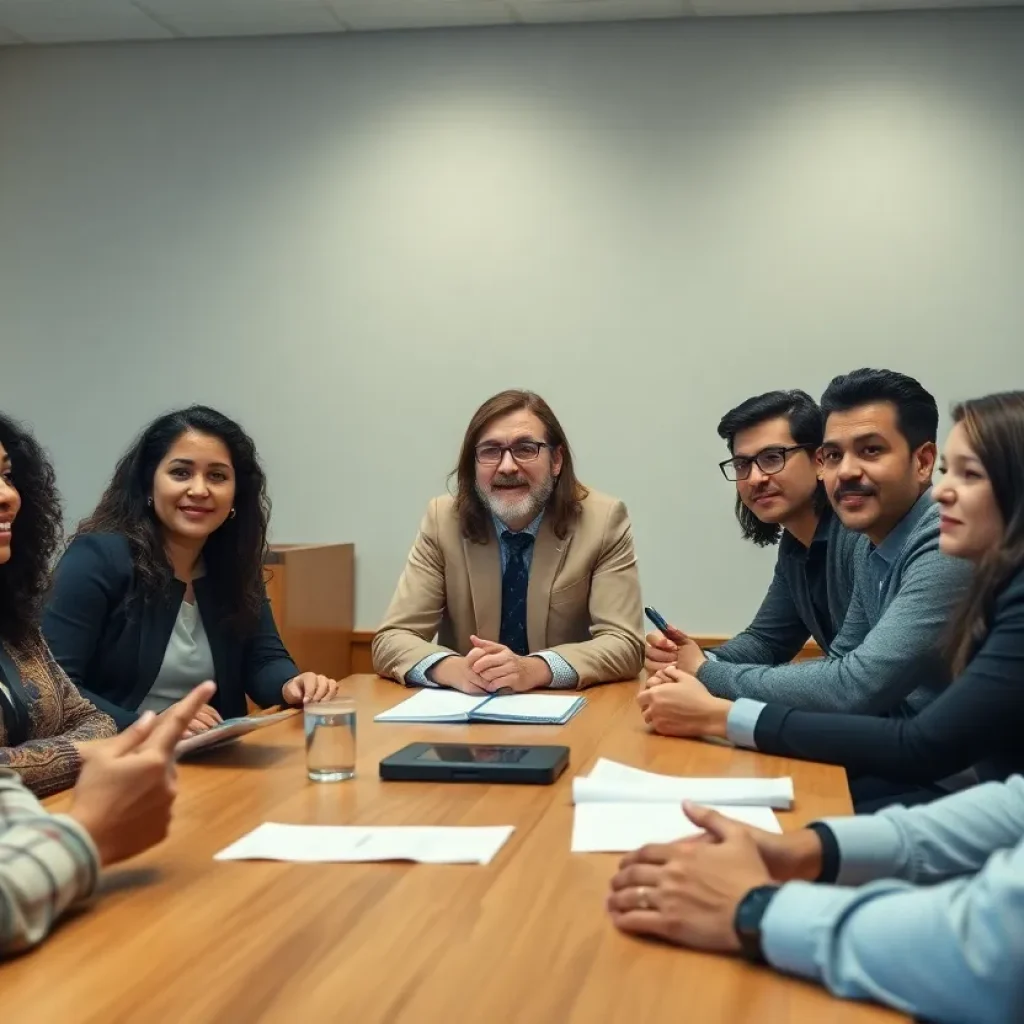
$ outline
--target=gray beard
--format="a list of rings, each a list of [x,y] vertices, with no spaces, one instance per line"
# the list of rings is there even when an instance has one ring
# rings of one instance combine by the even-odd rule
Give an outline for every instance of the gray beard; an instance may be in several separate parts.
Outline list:
[[[503,499],[501,491],[485,491],[478,483],[476,487],[477,495],[491,513],[503,523],[518,520],[533,521],[547,505],[557,484],[557,478],[550,474],[546,481],[531,489],[529,493],[520,498],[512,499]]]

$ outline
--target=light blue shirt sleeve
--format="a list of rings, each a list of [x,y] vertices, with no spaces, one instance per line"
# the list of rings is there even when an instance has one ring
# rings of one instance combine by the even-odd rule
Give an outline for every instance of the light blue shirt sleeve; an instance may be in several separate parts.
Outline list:
[[[448,657],[453,656],[454,652],[434,652],[424,658],[406,673],[405,681],[406,685],[438,688],[439,684],[428,678],[427,673],[435,664]]]
[[[575,689],[578,684],[578,673],[558,654],[551,651],[542,651],[532,655],[543,659],[551,670],[552,678],[550,689]]]
[[[1024,841],[1012,849],[996,852],[976,875],[921,888],[902,881],[886,880],[853,889],[797,882],[784,885],[768,907],[762,926],[763,947],[767,960],[778,969],[821,982],[838,997],[881,1001],[906,1013],[936,1021],[999,1024],[1021,1019],[1024,995],[1024,897]]]
[[[756,745],[754,738],[756,726],[761,713],[765,706],[764,702],[744,698],[740,698],[734,702],[727,717],[727,739],[735,745],[755,749]]]

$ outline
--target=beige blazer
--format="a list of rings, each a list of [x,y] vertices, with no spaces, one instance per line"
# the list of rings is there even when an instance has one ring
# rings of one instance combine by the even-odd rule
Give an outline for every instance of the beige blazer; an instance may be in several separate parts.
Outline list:
[[[527,596],[527,633],[530,652],[554,650],[576,671],[581,687],[604,681],[634,679],[642,669],[644,649],[641,595],[631,527],[623,502],[593,491],[582,501],[582,515],[564,540],[557,539],[546,516],[542,521],[534,546]],[[404,683],[406,674],[428,654],[444,651],[469,652],[471,633],[495,641],[499,640],[501,605],[501,565],[499,543],[493,531],[485,544],[472,543],[462,536],[451,496],[431,500],[389,608],[372,644],[374,671]]]

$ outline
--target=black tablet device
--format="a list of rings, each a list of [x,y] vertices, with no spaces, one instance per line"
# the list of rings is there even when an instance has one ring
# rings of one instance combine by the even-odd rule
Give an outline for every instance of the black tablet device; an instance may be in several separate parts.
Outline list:
[[[540,745],[526,746],[438,743],[411,743],[380,761],[379,771],[381,779],[407,781],[435,781],[534,784],[552,784],[568,765],[569,747],[556,745]]]

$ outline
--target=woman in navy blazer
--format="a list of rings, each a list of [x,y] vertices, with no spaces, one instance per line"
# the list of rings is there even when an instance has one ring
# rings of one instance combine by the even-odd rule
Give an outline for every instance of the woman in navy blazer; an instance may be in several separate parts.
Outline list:
[[[114,718],[121,729],[136,719],[143,701],[153,708],[154,682],[165,679],[182,615],[201,619],[203,656],[191,663],[212,665],[217,687],[212,706],[204,708],[192,722],[192,732],[201,732],[224,718],[246,714],[246,693],[260,706],[302,704],[330,698],[338,689],[335,681],[313,673],[300,673],[281,641],[266,597],[263,570],[270,507],[264,475],[252,441],[238,424],[206,406],[194,406],[160,417],[147,427],[118,464],[95,512],[82,522],[59,564],[44,617],[44,633],[56,658],[83,695]],[[182,680],[177,673],[176,687],[205,680]]]

